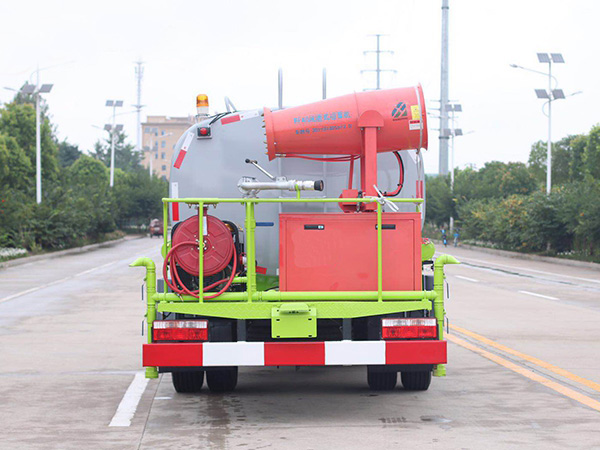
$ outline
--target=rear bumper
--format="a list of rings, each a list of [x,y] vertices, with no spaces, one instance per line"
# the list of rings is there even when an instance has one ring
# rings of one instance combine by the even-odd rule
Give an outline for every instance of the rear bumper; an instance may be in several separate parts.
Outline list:
[[[268,366],[347,365],[400,365],[423,364],[445,364],[447,360],[446,341],[329,341],[325,342],[257,342],[185,343],[155,343],[143,345],[143,366],[150,367]]]

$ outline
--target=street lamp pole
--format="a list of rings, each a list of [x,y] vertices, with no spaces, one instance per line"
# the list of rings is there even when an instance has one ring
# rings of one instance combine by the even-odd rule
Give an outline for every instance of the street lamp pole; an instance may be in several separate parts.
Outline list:
[[[548,109],[548,129],[547,152],[547,166],[546,189],[547,195],[549,195],[551,191],[552,181],[551,173],[552,161],[552,156],[551,152],[552,148],[551,134],[552,128],[552,102],[553,98],[552,89],[552,76],[551,71],[552,65],[551,60],[552,59],[548,58],[548,65],[549,69],[548,76],[548,88],[549,92]]]
[[[39,205],[42,200],[41,166],[41,128],[40,123],[41,121],[39,87],[40,89],[39,80],[39,66],[36,72],[36,86],[34,96],[35,96],[36,116],[36,201]]]
[[[48,93],[52,90],[53,84],[44,84],[40,86],[40,78],[39,73],[40,71],[39,66],[36,70],[36,84],[34,85],[27,82],[18,92],[22,94],[32,95],[35,103],[36,121],[36,200],[37,204],[41,204],[42,198],[41,159],[41,95],[39,94]],[[9,88],[5,88],[12,91],[16,91],[15,89]],[[31,80],[32,73],[29,79]]]
[[[109,184],[111,188],[114,186],[114,175],[115,143],[115,131],[118,131],[116,125],[116,108],[123,106],[123,100],[106,100],[106,107],[112,107],[112,124],[110,128],[111,138],[111,144],[110,167],[110,182]]]
[[[560,89],[552,89],[552,83],[553,79],[557,83],[556,78],[552,76],[552,63],[565,63],[563,55],[559,53],[537,53],[537,58],[540,63],[548,63],[548,72],[546,73],[524,67],[514,64],[510,64],[511,67],[520,69],[548,76],[548,92],[544,89],[535,89],[537,98],[542,99],[547,99],[548,107],[548,127],[547,150],[547,164],[546,191],[548,195],[551,193],[552,181],[551,171],[552,165],[552,143],[551,139],[552,133],[552,101],[559,99],[565,99],[564,92]]]
[[[114,134],[116,122],[115,118],[116,112],[116,106],[113,105],[112,123],[111,134],[111,146],[110,169],[110,185],[111,189],[114,185]]]

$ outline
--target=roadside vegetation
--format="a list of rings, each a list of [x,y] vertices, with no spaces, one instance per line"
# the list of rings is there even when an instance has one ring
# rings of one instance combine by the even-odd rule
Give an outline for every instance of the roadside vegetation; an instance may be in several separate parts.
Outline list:
[[[46,107],[42,108],[41,144],[42,148],[42,204],[36,204],[35,171],[35,110],[32,97],[18,94],[12,102],[0,108],[0,250],[0,259],[22,256],[24,250],[31,252],[67,248],[115,238],[149,223],[150,219],[161,215],[161,198],[167,195],[167,182],[149,174],[140,164],[140,156],[126,140],[126,136],[122,133],[115,137],[115,167],[114,188],[109,188],[110,141],[99,141],[91,151],[83,151],[67,141],[58,141]]]
[[[450,177],[431,176],[427,178],[427,219],[430,229],[436,229],[437,235],[431,236],[439,239],[442,226],[447,229],[450,216],[454,217],[456,226],[460,231],[460,241],[496,248],[600,262],[600,125],[592,128],[589,134],[570,136],[552,144],[552,193],[546,196],[546,143],[539,141],[532,146],[528,163],[516,163],[490,162],[480,169],[468,168],[455,171],[454,190],[450,186]]]

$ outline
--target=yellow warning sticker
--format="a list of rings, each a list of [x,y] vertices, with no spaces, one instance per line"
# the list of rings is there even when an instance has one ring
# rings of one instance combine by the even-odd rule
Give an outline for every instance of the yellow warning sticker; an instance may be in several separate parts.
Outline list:
[[[411,111],[412,119],[415,120],[420,120],[421,118],[421,114],[419,105],[412,105],[411,107]]]

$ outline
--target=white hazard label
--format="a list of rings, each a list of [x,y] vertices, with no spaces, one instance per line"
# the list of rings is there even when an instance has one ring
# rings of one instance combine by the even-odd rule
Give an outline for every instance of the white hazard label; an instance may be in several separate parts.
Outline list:
[[[413,131],[414,130],[420,130],[421,128],[421,121],[419,120],[411,120],[409,123],[409,130]]]
[[[194,137],[194,133],[190,132],[186,135],[186,136],[182,146],[180,150],[186,152],[187,152],[190,145]]]

